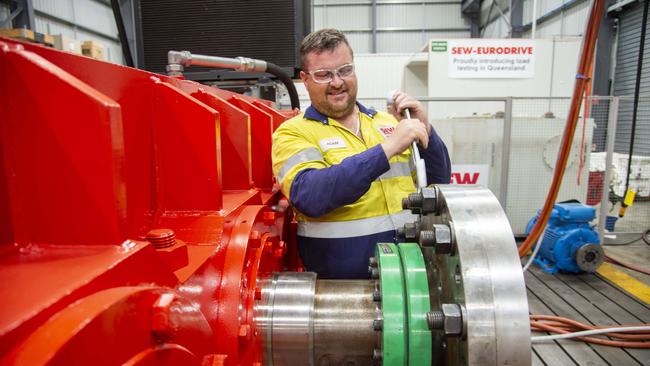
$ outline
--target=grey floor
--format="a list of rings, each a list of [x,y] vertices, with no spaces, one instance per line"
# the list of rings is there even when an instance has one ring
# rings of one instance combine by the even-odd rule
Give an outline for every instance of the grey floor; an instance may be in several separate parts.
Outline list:
[[[598,325],[609,325],[650,323],[650,306],[594,274],[573,275],[559,274],[555,275],[549,274],[534,266],[525,275],[528,292],[529,307],[531,314],[557,315],[567,317],[587,324]],[[562,340],[533,345],[533,365],[650,365],[650,349],[626,349],[596,345],[570,340]],[[534,333],[534,335],[541,335],[544,333]]]

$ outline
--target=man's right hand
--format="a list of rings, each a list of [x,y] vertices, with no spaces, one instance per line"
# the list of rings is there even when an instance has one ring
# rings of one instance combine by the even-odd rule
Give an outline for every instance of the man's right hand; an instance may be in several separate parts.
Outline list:
[[[417,119],[404,119],[396,126],[393,132],[381,145],[388,159],[408,149],[413,141],[417,141],[422,147],[426,148],[428,144],[428,134],[425,126]]]

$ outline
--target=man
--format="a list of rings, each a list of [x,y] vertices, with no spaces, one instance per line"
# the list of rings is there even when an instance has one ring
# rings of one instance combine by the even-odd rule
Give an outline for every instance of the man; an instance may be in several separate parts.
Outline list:
[[[422,105],[416,100],[402,92],[395,92],[393,107],[389,107],[393,115],[368,109],[356,101],[357,79],[354,70],[353,53],[344,35],[335,29],[324,29],[307,35],[301,46],[302,68],[300,75],[310,96],[311,105],[306,112],[283,123],[273,134],[273,168],[282,190],[294,207],[298,224],[298,251],[307,270],[317,272],[321,278],[367,278],[368,258],[374,255],[376,242],[395,242],[395,230],[405,223],[414,221],[414,217],[402,210],[401,199],[416,190],[413,180],[414,169],[409,163],[411,142],[419,142],[421,157],[426,160],[428,183],[450,183],[450,163],[446,147],[429,123]],[[399,114],[407,107],[414,119],[400,119]]]

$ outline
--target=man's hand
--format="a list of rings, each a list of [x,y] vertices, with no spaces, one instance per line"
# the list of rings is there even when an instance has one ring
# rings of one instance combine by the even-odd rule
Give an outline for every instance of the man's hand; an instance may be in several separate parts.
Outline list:
[[[428,138],[429,134],[423,123],[422,123],[417,119],[404,119],[396,126],[394,131],[381,145],[388,159],[408,149],[413,141],[417,141],[422,147],[426,148],[428,144]]]
[[[392,97],[393,103],[388,103],[388,112],[392,114],[398,121],[403,119],[402,113],[407,107],[409,110],[412,118],[417,119],[426,127],[427,134],[431,132],[431,126],[428,122],[428,118],[425,112],[423,105],[418,101],[409,95],[401,91],[394,91]]]

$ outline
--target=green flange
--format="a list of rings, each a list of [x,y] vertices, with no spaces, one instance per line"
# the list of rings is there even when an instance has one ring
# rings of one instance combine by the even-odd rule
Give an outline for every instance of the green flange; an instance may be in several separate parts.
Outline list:
[[[428,327],[426,315],[430,310],[429,288],[425,264],[421,249],[418,244],[410,243],[401,243],[399,247],[404,279],[408,330],[408,364],[412,366],[428,365],[432,365],[432,334]]]
[[[407,365],[407,335],[406,312],[404,298],[404,282],[401,263],[398,249],[396,245],[391,243],[378,243],[376,249],[376,258],[378,258],[381,288],[383,320],[382,340],[383,364],[394,366],[403,366]]]

